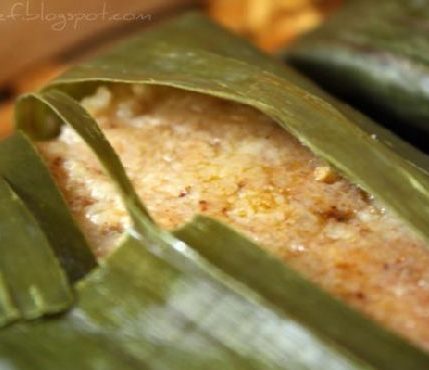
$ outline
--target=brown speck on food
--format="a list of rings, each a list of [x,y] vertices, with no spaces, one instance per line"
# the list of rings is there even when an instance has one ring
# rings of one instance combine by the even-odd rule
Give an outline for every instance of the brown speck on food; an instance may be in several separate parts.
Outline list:
[[[184,197],[190,193],[192,188],[190,187],[192,186],[186,186],[184,190],[182,190],[179,194],[179,198],[183,198]]]
[[[347,270],[351,268],[351,264],[346,262],[340,262],[335,265],[336,268],[342,270]]]
[[[358,188],[358,193],[360,196],[363,202],[368,203],[369,203],[373,200],[373,196],[370,194],[366,192],[360,188]]]
[[[199,203],[199,207],[202,212],[207,211],[209,207],[209,203],[208,202],[204,200],[201,200],[197,203]]]
[[[339,208],[335,206],[331,206],[328,210],[321,212],[320,215],[325,219],[333,219],[337,221],[338,222],[345,222],[349,220],[353,217],[353,212],[349,210],[344,210]]]
[[[240,180],[237,184],[238,188],[241,189],[245,187],[246,185],[246,181],[244,180]]]
[[[55,157],[52,161],[52,166],[58,168],[56,167],[60,167],[62,164],[64,159],[60,156]]]
[[[358,298],[360,300],[364,300],[366,299],[366,295],[362,292],[358,292],[355,294],[356,298]]]

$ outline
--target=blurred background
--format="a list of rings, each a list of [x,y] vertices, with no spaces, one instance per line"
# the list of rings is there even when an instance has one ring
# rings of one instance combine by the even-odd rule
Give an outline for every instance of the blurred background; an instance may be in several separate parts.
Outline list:
[[[198,9],[206,13],[216,21],[246,38],[267,52],[274,52],[303,33],[315,27],[340,5],[343,0],[169,0],[84,0],[0,0],[0,32],[3,36],[0,41],[0,137],[7,135],[12,126],[13,102],[18,95],[38,88],[72,64],[101,50],[116,41],[187,10]]]

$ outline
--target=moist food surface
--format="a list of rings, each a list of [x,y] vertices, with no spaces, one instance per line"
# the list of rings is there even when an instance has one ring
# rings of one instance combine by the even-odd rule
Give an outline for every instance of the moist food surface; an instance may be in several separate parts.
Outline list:
[[[191,220],[196,213],[209,215],[232,226],[246,235],[333,294],[429,350],[429,253],[421,239],[412,232],[393,214],[378,204],[367,194],[343,178],[325,162],[317,158],[306,148],[269,118],[250,107],[199,94],[164,87],[128,86],[119,85],[114,87],[101,86],[95,94],[84,99],[82,103],[96,119],[120,157],[138,193],[159,225],[168,229],[174,229]],[[58,139],[40,144],[40,149],[47,161],[74,215],[97,254],[102,257],[114,248],[130,221],[113,186],[92,153],[70,128],[64,127]]]

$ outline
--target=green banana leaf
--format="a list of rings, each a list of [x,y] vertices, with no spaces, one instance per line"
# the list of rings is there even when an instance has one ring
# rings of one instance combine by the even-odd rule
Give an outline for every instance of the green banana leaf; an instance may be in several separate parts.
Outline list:
[[[24,134],[17,132],[0,143],[0,297],[0,327],[18,319],[35,319],[47,314],[57,313],[70,307],[73,302],[72,290],[67,280],[72,282],[82,277],[95,265],[95,261],[80,230],[76,226],[48,170],[32,144]],[[39,191],[35,192],[36,187]]]
[[[240,235],[213,220],[198,218],[174,234],[158,229],[136,195],[118,157],[94,121],[76,100],[102,82],[141,83],[167,85],[221,97],[253,106],[268,114],[315,152],[338,168],[350,179],[375,195],[429,241],[429,230],[424,222],[429,212],[428,176],[424,165],[427,159],[387,132],[380,141],[371,136],[372,123],[330,102],[323,100],[320,93],[308,92],[309,82],[277,64],[199,15],[192,14],[143,34],[95,60],[75,68],[40,92],[25,96],[18,102],[16,113],[18,127],[36,141],[56,136],[60,124],[70,124],[92,149],[118,189],[135,226],[116,252],[76,285],[77,304],[69,312],[56,317],[14,324],[0,331],[0,365],[12,369],[201,369],[387,369],[427,369],[429,356],[336,300]],[[385,145],[391,137],[393,145]]]
[[[315,291],[313,286],[237,234],[212,221],[206,222],[200,220],[196,229],[190,233],[199,240],[205,234],[204,229],[223,233],[222,244],[233,250],[238,242],[240,255],[248,263],[254,258],[271,268],[276,267],[270,277],[279,278],[279,283],[286,283],[287,290],[277,288],[277,300],[263,296],[198,258],[190,258],[191,250],[183,254],[175,250],[173,263],[161,253],[153,253],[142,242],[131,237],[104,263],[77,286],[78,305],[60,318],[36,322],[20,323],[0,331],[0,358],[12,369],[48,370],[53,369],[146,369],[334,369],[342,370],[355,369],[426,369],[428,362],[427,356],[399,339],[383,331],[320,291]],[[292,310],[297,317],[312,315],[313,319],[333,333],[336,328],[328,324],[333,318],[323,316],[325,309],[317,303],[325,303],[339,315],[335,320],[343,320],[347,328],[352,321],[355,336],[341,329],[334,335],[311,330],[287,311]],[[310,295],[301,300],[294,298],[296,287],[304,290],[298,292],[301,297],[309,288]],[[184,243],[180,243],[182,252],[187,249]],[[189,235],[189,228],[179,233]],[[209,248],[220,259],[222,255]],[[232,270],[237,274],[240,270],[234,266]]]
[[[91,252],[83,235],[74,222],[65,202],[48,169],[32,144],[24,134],[18,132],[2,142],[0,146],[0,175],[6,179],[36,218],[67,275],[72,282],[84,276],[89,270],[95,266],[95,259]],[[2,221],[4,216],[0,215]]]
[[[405,0],[356,0],[345,2],[343,8],[326,21],[321,27],[301,38],[286,51],[286,59],[296,67],[316,80],[325,88],[354,103],[361,109],[383,120],[387,125],[394,126],[400,134],[420,144],[428,151],[427,136],[429,132],[429,41],[427,29],[427,22],[429,15],[429,2],[425,0],[421,1]],[[421,130],[420,134],[411,127]]]
[[[0,213],[1,217],[0,230],[0,327],[19,319],[34,319],[47,314],[57,313],[71,306],[73,298],[72,291],[66,276],[54,254],[45,235],[40,228],[35,218],[5,180],[0,175]]]

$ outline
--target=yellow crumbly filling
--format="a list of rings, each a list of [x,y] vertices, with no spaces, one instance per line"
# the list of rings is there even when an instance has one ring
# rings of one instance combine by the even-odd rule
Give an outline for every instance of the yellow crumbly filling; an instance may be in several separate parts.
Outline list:
[[[381,207],[367,194],[343,178],[325,162],[317,158],[306,148],[269,118],[250,107],[228,102],[215,98],[165,87],[119,86],[113,87],[100,87],[95,94],[84,99],[82,103],[96,119],[120,157],[138,193],[159,225],[168,229],[174,229],[190,220],[197,213],[209,215],[234,227],[279,257],[330,292],[429,350],[429,252],[422,241],[391,213]],[[90,151],[70,128],[64,127],[58,139],[40,144],[40,148],[57,180],[74,215],[97,254],[102,257],[114,248],[130,221],[113,186]]]

